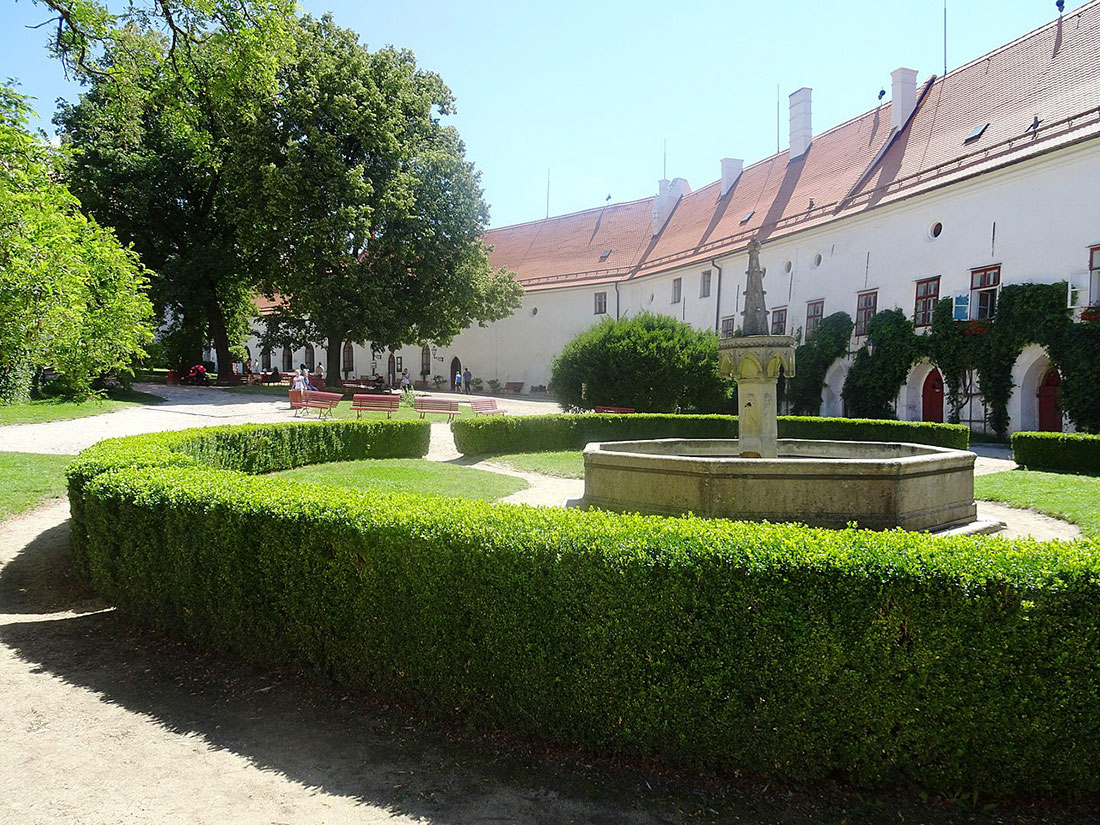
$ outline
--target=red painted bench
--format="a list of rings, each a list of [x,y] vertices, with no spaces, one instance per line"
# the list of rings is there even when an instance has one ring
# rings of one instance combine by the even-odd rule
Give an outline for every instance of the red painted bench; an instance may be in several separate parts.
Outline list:
[[[622,414],[632,414],[636,412],[635,408],[620,407],[612,406],[595,406],[595,413]]]
[[[470,405],[473,413],[481,415],[505,414],[506,411],[502,410],[497,407],[496,399],[492,398],[486,398],[484,399],[470,399]]]
[[[384,394],[354,394],[352,401],[351,409],[356,411],[358,419],[363,411],[383,411],[387,412],[387,418],[391,418],[393,412],[397,411],[400,403],[400,396]]]
[[[452,421],[454,417],[458,414],[458,402],[450,400],[424,397],[416,397],[414,400],[414,410],[420,413],[420,418],[424,418],[426,412],[448,414],[448,421]]]
[[[506,382],[504,385],[504,391],[515,394],[520,394],[524,386],[524,382]]]
[[[295,410],[295,416],[300,413],[305,414],[311,409],[317,410],[319,418],[324,418],[330,415],[332,411],[343,398],[342,393],[333,393],[307,390],[303,391],[289,390],[291,408]]]

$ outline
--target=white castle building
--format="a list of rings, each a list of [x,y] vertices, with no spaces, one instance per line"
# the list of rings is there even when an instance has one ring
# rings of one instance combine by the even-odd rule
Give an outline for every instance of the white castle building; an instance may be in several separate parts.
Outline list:
[[[447,346],[407,347],[385,354],[348,346],[344,366],[352,374],[449,376],[468,366],[476,377],[537,391],[550,382],[550,363],[570,338],[606,316],[622,318],[644,310],[671,315],[728,336],[739,325],[749,240],[759,239],[772,331],[809,337],[823,316],[844,310],[856,323],[851,350],[863,344],[867,321],[876,310],[902,307],[920,329],[931,322],[931,308],[939,298],[954,297],[956,318],[985,318],[993,312],[1002,285],[1026,282],[1068,282],[1068,306],[1100,305],[1100,4],[1098,0],[942,76],[920,80],[912,68],[894,70],[889,103],[815,135],[809,87],[790,94],[790,145],[788,150],[748,165],[740,158],[721,159],[719,179],[694,191],[685,179],[662,180],[654,197],[491,230],[485,236],[492,264],[513,270],[526,290],[522,305],[512,316],[485,328],[470,327]],[[1057,407],[1058,375],[1040,346],[1028,346],[1017,359],[1010,410],[1011,430],[1060,429],[1064,423]],[[913,368],[896,401],[899,419],[944,420],[942,381],[934,365],[924,362]],[[843,415],[841,392],[851,359],[839,359],[828,371],[821,414]],[[966,415],[980,427],[981,406],[972,402]],[[308,357],[300,351],[283,355],[294,365]]]

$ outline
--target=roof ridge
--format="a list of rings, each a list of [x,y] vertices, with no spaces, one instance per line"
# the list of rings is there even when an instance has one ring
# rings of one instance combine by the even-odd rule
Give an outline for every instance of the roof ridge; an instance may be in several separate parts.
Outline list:
[[[602,211],[609,208],[627,206],[653,200],[655,196],[646,196],[632,200],[605,204],[600,206],[590,207],[572,212],[555,215],[540,219],[536,219],[487,229],[486,232],[492,232],[507,229],[512,229],[538,223],[546,223],[550,221],[578,216],[582,214]]]

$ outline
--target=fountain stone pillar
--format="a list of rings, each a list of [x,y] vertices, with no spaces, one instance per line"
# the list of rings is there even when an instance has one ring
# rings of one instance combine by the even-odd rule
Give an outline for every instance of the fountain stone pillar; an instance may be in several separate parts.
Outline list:
[[[780,368],[788,378],[795,374],[795,339],[790,336],[769,334],[767,312],[764,299],[763,278],[766,273],[759,265],[759,242],[753,239],[748,246],[749,260],[741,336],[721,340],[719,344],[720,373],[725,377],[733,377],[737,384],[739,425],[738,451],[742,458],[777,458],[777,386]]]

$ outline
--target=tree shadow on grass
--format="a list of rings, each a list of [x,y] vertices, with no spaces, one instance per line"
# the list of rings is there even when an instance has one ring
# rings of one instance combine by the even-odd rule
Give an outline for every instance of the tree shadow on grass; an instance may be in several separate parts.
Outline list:
[[[924,806],[905,798],[866,797],[841,789],[796,790],[682,774],[642,762],[599,757],[570,748],[474,732],[453,721],[442,722],[300,673],[270,670],[132,626],[113,610],[74,616],[0,624],[0,640],[22,660],[70,684],[95,691],[106,702],[149,717],[174,734],[197,734],[213,747],[243,756],[259,768],[272,770],[306,786],[435,823],[504,822],[664,823],[675,822],[813,823],[872,822],[1089,822],[1047,808],[1038,813],[964,814],[945,806]],[[30,543],[0,573],[0,614],[88,610],[99,603],[77,584],[68,563],[66,524],[48,529]]]

